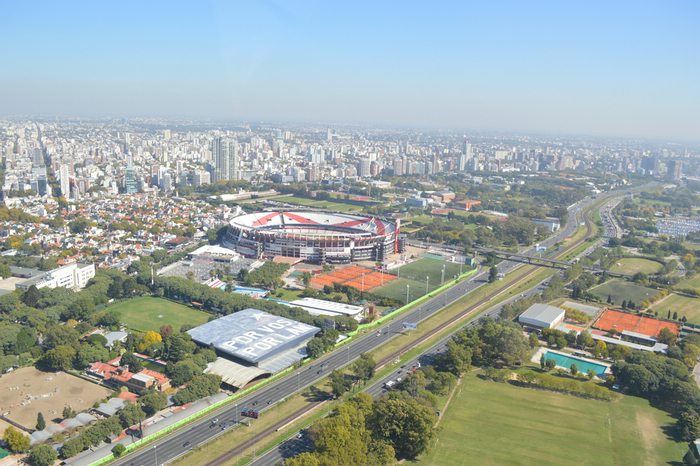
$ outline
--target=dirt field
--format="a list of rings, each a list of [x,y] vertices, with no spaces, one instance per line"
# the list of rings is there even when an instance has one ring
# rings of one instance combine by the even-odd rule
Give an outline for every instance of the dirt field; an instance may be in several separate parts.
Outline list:
[[[34,429],[38,413],[42,412],[48,424],[53,420],[61,417],[64,406],[69,405],[78,412],[91,407],[95,402],[108,396],[112,391],[63,372],[53,373],[43,372],[31,367],[19,369],[0,377],[0,412],[6,417],[30,429]]]

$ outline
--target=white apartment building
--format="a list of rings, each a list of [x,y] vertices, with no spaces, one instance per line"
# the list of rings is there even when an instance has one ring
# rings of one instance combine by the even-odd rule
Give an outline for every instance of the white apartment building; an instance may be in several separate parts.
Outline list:
[[[45,287],[52,288],[63,287],[76,290],[84,288],[89,280],[95,276],[95,268],[94,264],[80,264],[74,263],[51,270],[16,284],[16,288],[25,290],[29,288],[33,285],[40,289]]]

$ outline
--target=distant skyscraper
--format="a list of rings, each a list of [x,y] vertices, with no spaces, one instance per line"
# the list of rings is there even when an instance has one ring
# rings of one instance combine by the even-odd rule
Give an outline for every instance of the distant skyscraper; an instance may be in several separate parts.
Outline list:
[[[38,147],[37,147],[33,149],[32,158],[32,165],[35,167],[41,167],[45,166],[45,162],[42,150]]]
[[[458,164],[458,171],[465,171],[468,167],[468,163],[470,159],[471,161],[472,155],[472,147],[465,136],[463,149],[459,157]]]
[[[195,170],[193,177],[193,183],[195,187],[197,187],[210,184],[211,179],[210,177],[210,173],[206,171],[202,170]]]
[[[231,138],[214,138],[212,145],[212,151],[214,162],[214,182],[225,180],[234,180],[238,179],[238,168],[239,163],[238,150],[238,145],[236,140]]]
[[[128,194],[132,194],[138,192],[138,183],[136,171],[133,166],[129,165],[125,171],[124,182],[125,192]]]
[[[58,171],[59,173],[60,184],[61,194],[64,198],[68,199],[70,195],[70,172],[68,164],[61,164]]]
[[[171,139],[172,135],[171,130],[167,129],[166,129],[164,130],[163,131],[163,138],[165,141],[169,141]]]
[[[332,143],[333,139],[333,131],[330,127],[328,128],[327,129],[327,142]]]
[[[682,176],[682,160],[671,160],[667,162],[667,178],[673,181],[679,181]]]

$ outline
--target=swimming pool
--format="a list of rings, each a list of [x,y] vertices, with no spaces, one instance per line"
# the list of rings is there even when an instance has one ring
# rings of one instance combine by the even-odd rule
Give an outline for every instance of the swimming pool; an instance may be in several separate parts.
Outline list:
[[[576,364],[578,371],[582,373],[586,373],[590,370],[593,370],[595,374],[601,377],[603,376],[608,366],[591,362],[575,357],[556,352],[548,351],[544,351],[544,356],[545,360],[551,359],[555,361],[556,366],[566,370],[570,370],[572,364]]]

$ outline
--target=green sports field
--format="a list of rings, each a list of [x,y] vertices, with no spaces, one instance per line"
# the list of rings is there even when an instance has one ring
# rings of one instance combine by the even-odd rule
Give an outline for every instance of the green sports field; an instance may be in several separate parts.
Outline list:
[[[321,200],[292,196],[278,196],[269,198],[268,199],[295,205],[298,205],[302,207],[309,207],[340,212],[358,212],[362,210],[362,206],[349,203],[342,202],[342,200]]]
[[[108,311],[116,311],[120,316],[120,321],[132,330],[143,331],[153,330],[158,331],[161,326],[168,324],[177,332],[182,324],[187,324],[195,326],[208,322],[210,314],[164,299],[149,297],[139,297],[117,303],[107,308]]]
[[[686,278],[679,282],[675,287],[677,289],[692,289],[696,290],[700,292],[700,274],[696,274],[689,278]]]
[[[396,299],[405,302],[406,298],[406,285],[409,284],[409,301],[416,299],[424,294],[426,289],[426,277],[429,277],[428,282],[428,290],[432,291],[442,285],[442,267],[445,266],[445,284],[460,274],[460,266],[458,263],[448,262],[441,259],[430,257],[424,257],[402,267],[390,271],[393,275],[397,275],[399,278],[390,282],[386,285],[373,289],[372,293],[379,295]],[[471,270],[470,266],[465,264],[461,267],[463,273]]]
[[[673,424],[673,419],[665,413],[650,406],[646,400],[629,396],[610,402],[589,400],[573,396],[482,380],[470,374],[462,383],[446,411],[440,424],[438,437],[427,454],[416,462],[422,466],[479,465],[527,465],[550,466],[574,465],[609,466],[680,464],[687,445],[669,440],[663,430]]]
[[[684,315],[688,320],[688,322],[700,325],[700,298],[692,298],[671,293],[670,295],[655,303],[650,307],[654,311],[658,311],[660,317],[667,317],[669,310],[671,314],[677,311],[679,320]]]
[[[590,289],[590,292],[599,297],[601,300],[606,301],[609,295],[615,305],[620,305],[623,300],[627,301],[631,300],[635,303],[640,303],[641,301],[657,294],[657,290],[639,285],[634,283],[619,279],[615,279],[607,281],[603,284]]]
[[[646,274],[651,274],[658,273],[663,267],[660,263],[648,259],[640,258],[620,258],[610,267],[610,272],[620,272],[630,274],[632,275],[639,272]]]

